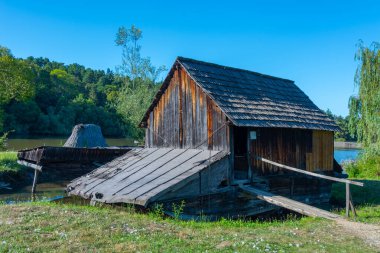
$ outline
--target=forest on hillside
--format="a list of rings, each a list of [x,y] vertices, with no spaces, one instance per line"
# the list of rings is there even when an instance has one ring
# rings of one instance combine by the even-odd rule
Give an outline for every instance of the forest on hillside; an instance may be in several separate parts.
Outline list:
[[[34,93],[30,98],[19,100],[15,99],[4,105],[3,112],[3,127],[4,131],[15,131],[13,134],[31,136],[40,135],[44,136],[49,135],[66,135],[70,133],[72,128],[75,124],[84,122],[99,124],[106,135],[119,136],[123,134],[123,122],[112,104],[115,102],[117,92],[123,87],[123,82],[122,78],[118,77],[110,70],[105,71],[93,70],[78,64],[65,65],[45,58],[39,58],[29,57],[23,60],[32,71],[34,75],[32,82]]]
[[[22,59],[15,58],[7,47],[0,47],[0,70],[7,70],[6,74],[0,76],[1,85],[0,90],[0,132],[12,132],[12,136],[61,136],[70,134],[73,126],[79,123],[92,123],[100,125],[105,136],[120,137],[124,136],[142,139],[143,133],[137,126],[143,114],[150,103],[160,84],[156,80],[165,67],[156,68],[152,65],[149,58],[142,57],[140,53],[141,47],[139,43],[142,37],[142,31],[133,26],[128,29],[121,27],[117,33],[115,41],[116,45],[121,47],[123,51],[121,65],[117,67],[118,71],[105,70],[95,70],[76,63],[68,65],[41,57],[37,58],[33,57]]]

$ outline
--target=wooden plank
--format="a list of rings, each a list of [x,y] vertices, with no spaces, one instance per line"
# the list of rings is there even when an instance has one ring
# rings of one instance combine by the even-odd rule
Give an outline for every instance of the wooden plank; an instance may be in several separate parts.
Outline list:
[[[110,194],[114,193],[117,189],[114,187],[120,187],[120,182],[124,180],[130,176],[137,173],[142,169],[147,166],[153,163],[158,159],[174,150],[172,149],[167,149],[161,148],[154,151],[132,163],[128,161],[120,166],[118,171],[117,169],[114,174],[112,174],[105,178],[101,178],[99,181],[95,181],[94,184],[88,184],[85,189],[86,189],[88,193],[91,189],[91,192],[101,191],[104,194],[111,192]]]
[[[147,183],[146,182],[145,178],[154,173],[160,169],[164,171],[168,169],[170,162],[174,160],[183,154],[184,150],[179,149],[175,149],[160,155],[156,158],[149,161],[144,162],[145,166],[141,167],[137,170],[133,171],[125,171],[122,179],[118,178],[119,179],[112,180],[112,182],[108,182],[107,189],[103,190],[104,193],[107,194],[109,193],[113,195],[120,194],[124,194]]]
[[[364,183],[360,182],[358,182],[346,179],[337,178],[325,175],[315,173],[299,169],[288,166],[274,162],[264,158],[259,157],[255,158],[266,163],[270,164],[289,170],[312,176],[321,178],[338,182],[353,184],[359,186],[364,186]]]
[[[350,186],[347,182],[346,184],[346,217],[349,217],[350,203]]]
[[[206,99],[207,107],[207,131],[208,145],[208,149],[213,149],[213,140],[212,136],[213,130],[213,119],[212,100],[207,95]]]
[[[135,198],[141,194],[141,193],[154,188],[161,182],[165,180],[170,179],[181,173],[183,169],[194,167],[193,163],[198,163],[206,158],[202,153],[205,152],[200,150],[187,150],[187,151],[178,155],[174,158],[167,161],[161,166],[156,166],[150,171],[144,171],[144,175],[142,175],[139,179],[135,181],[131,184],[123,187],[121,191],[118,190],[116,193],[120,193],[122,195],[128,195],[129,198]]]
[[[90,175],[97,178],[108,177],[108,175],[112,173],[120,167],[118,166],[122,164],[124,165],[128,163],[132,163],[132,162],[140,159],[146,155],[147,155],[151,154],[154,150],[158,150],[156,149],[137,149],[130,152],[125,155],[118,158],[108,163],[89,173],[88,175]]]
[[[239,186],[239,188],[248,193],[254,194],[258,198],[274,205],[282,207],[308,216],[315,217],[320,217],[328,219],[333,220],[340,218],[340,216],[324,210],[317,208],[311,206],[294,200],[289,199],[285,197],[277,195],[264,191],[255,188],[250,186]]]
[[[71,185],[76,185],[77,186],[82,183],[83,187],[79,187],[84,195],[85,195],[97,186],[123,172],[123,168],[130,167],[136,165],[144,159],[159,150],[153,147],[152,149],[144,149],[140,152],[127,158],[126,160],[121,162],[120,166],[115,166],[109,167],[107,164],[100,168],[99,167],[99,171],[104,170],[101,174],[94,173],[89,177],[82,177],[77,180],[74,180]],[[127,155],[131,155],[128,152]]]
[[[40,170],[35,169],[34,173],[34,177],[32,186],[31,193],[34,194],[36,190],[38,180],[38,176],[40,172]]]
[[[31,168],[38,171],[42,171],[42,166],[32,163],[22,160],[17,160],[17,163],[24,166]]]
[[[142,205],[146,205],[149,203],[154,201],[159,198],[165,194],[169,191],[176,191],[180,189],[191,181],[195,179],[200,180],[199,176],[199,172],[206,167],[210,165],[208,161],[207,162],[193,167],[184,165],[181,165],[182,168],[176,169],[172,175],[167,177],[154,187],[150,189],[148,189],[144,192],[139,195],[135,196],[135,202]],[[213,153],[210,162],[212,164],[224,158],[227,154],[222,152],[217,154]],[[211,187],[207,187],[208,190],[212,190]],[[207,150],[203,152],[208,152]]]

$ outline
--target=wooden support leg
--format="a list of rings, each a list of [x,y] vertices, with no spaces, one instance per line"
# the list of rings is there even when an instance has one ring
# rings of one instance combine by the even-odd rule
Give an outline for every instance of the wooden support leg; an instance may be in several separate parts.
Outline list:
[[[36,169],[35,170],[34,176],[33,183],[31,191],[32,195],[32,199],[34,200],[34,195],[35,193],[38,180],[39,171]]]
[[[350,187],[349,183],[346,183],[346,217],[349,217],[350,201]]]
[[[351,210],[354,215],[354,217],[357,217],[357,215],[353,202],[352,196],[350,193],[350,204]]]

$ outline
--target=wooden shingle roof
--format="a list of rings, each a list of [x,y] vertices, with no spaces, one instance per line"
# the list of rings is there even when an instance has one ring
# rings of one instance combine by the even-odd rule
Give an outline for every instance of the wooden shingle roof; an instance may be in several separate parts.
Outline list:
[[[332,120],[310,100],[308,96],[290,80],[275,77],[246,70],[223,66],[182,57],[178,57],[169,75],[141,123],[146,122],[147,117],[160,97],[165,91],[170,76],[174,68],[177,64],[181,65],[193,80],[203,89],[205,93],[211,97],[234,125],[248,127],[266,127],[310,129],[334,131],[340,130],[336,123]]]

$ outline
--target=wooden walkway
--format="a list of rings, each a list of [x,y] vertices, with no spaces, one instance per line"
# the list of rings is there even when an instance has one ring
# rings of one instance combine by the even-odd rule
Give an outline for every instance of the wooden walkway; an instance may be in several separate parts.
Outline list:
[[[274,205],[282,207],[299,213],[305,215],[313,217],[320,217],[332,220],[336,220],[342,218],[338,215],[315,207],[281,196],[272,194],[272,193],[260,190],[251,186],[240,185],[240,187],[243,191],[254,195],[258,198]]]

